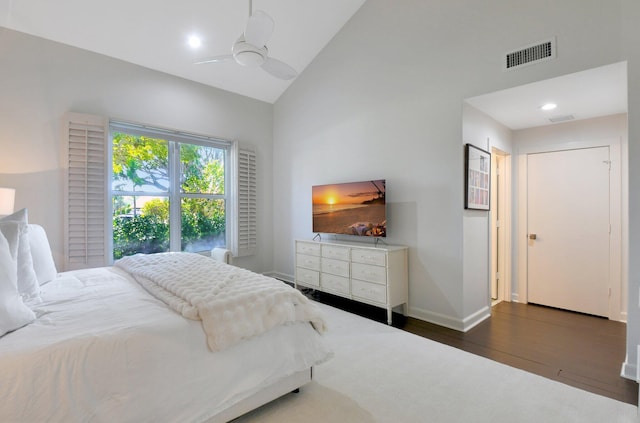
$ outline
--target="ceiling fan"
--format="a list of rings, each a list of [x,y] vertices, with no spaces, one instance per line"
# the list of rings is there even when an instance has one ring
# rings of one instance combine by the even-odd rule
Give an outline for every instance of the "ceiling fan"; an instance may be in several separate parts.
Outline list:
[[[287,80],[293,79],[297,76],[297,72],[289,65],[281,61],[268,56],[268,51],[266,44],[270,37],[274,29],[274,22],[272,18],[263,11],[252,11],[252,1],[249,2],[249,17],[244,31],[232,46],[232,54],[211,57],[198,60],[195,64],[224,63],[225,62],[234,61],[241,65],[249,67],[260,67],[273,76],[280,79]]]

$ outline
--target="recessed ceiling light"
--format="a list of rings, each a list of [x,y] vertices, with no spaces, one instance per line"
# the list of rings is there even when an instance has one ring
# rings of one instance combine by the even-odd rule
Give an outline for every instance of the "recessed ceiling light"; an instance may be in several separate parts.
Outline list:
[[[189,37],[188,42],[189,46],[194,49],[198,48],[200,47],[202,43],[201,38],[195,35],[193,35]]]
[[[555,109],[558,106],[554,103],[547,103],[540,107],[543,110],[547,111]]]

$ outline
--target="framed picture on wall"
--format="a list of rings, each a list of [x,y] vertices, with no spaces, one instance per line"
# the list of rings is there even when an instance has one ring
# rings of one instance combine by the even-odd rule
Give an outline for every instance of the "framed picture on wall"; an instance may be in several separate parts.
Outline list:
[[[467,143],[465,147],[465,209],[482,210],[490,210],[490,194],[491,172],[491,154],[479,148]]]

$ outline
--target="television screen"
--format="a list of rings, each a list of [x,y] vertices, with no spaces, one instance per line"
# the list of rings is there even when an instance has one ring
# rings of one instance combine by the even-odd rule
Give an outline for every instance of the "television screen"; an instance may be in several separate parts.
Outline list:
[[[317,233],[340,234],[377,237],[386,237],[386,220],[385,179],[377,180],[336,184],[313,186],[312,191],[313,215],[313,232]]]

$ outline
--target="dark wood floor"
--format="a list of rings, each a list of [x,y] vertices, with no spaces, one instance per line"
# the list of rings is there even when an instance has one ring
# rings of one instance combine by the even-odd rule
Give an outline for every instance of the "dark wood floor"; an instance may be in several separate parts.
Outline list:
[[[591,392],[621,401],[636,405],[638,401],[638,384],[619,375],[626,353],[626,324],[592,316],[535,305],[502,302],[492,308],[492,317],[466,333],[459,332],[407,317],[403,330],[536,374]]]
[[[626,324],[602,318],[535,305],[502,302],[492,308],[492,317],[465,333],[432,324],[416,319],[394,314],[394,325],[414,334],[533,373],[588,391],[624,402],[637,405],[638,397],[638,384],[620,376],[621,368],[626,352]],[[386,311],[346,301],[326,294],[316,293],[313,298],[386,323]]]

